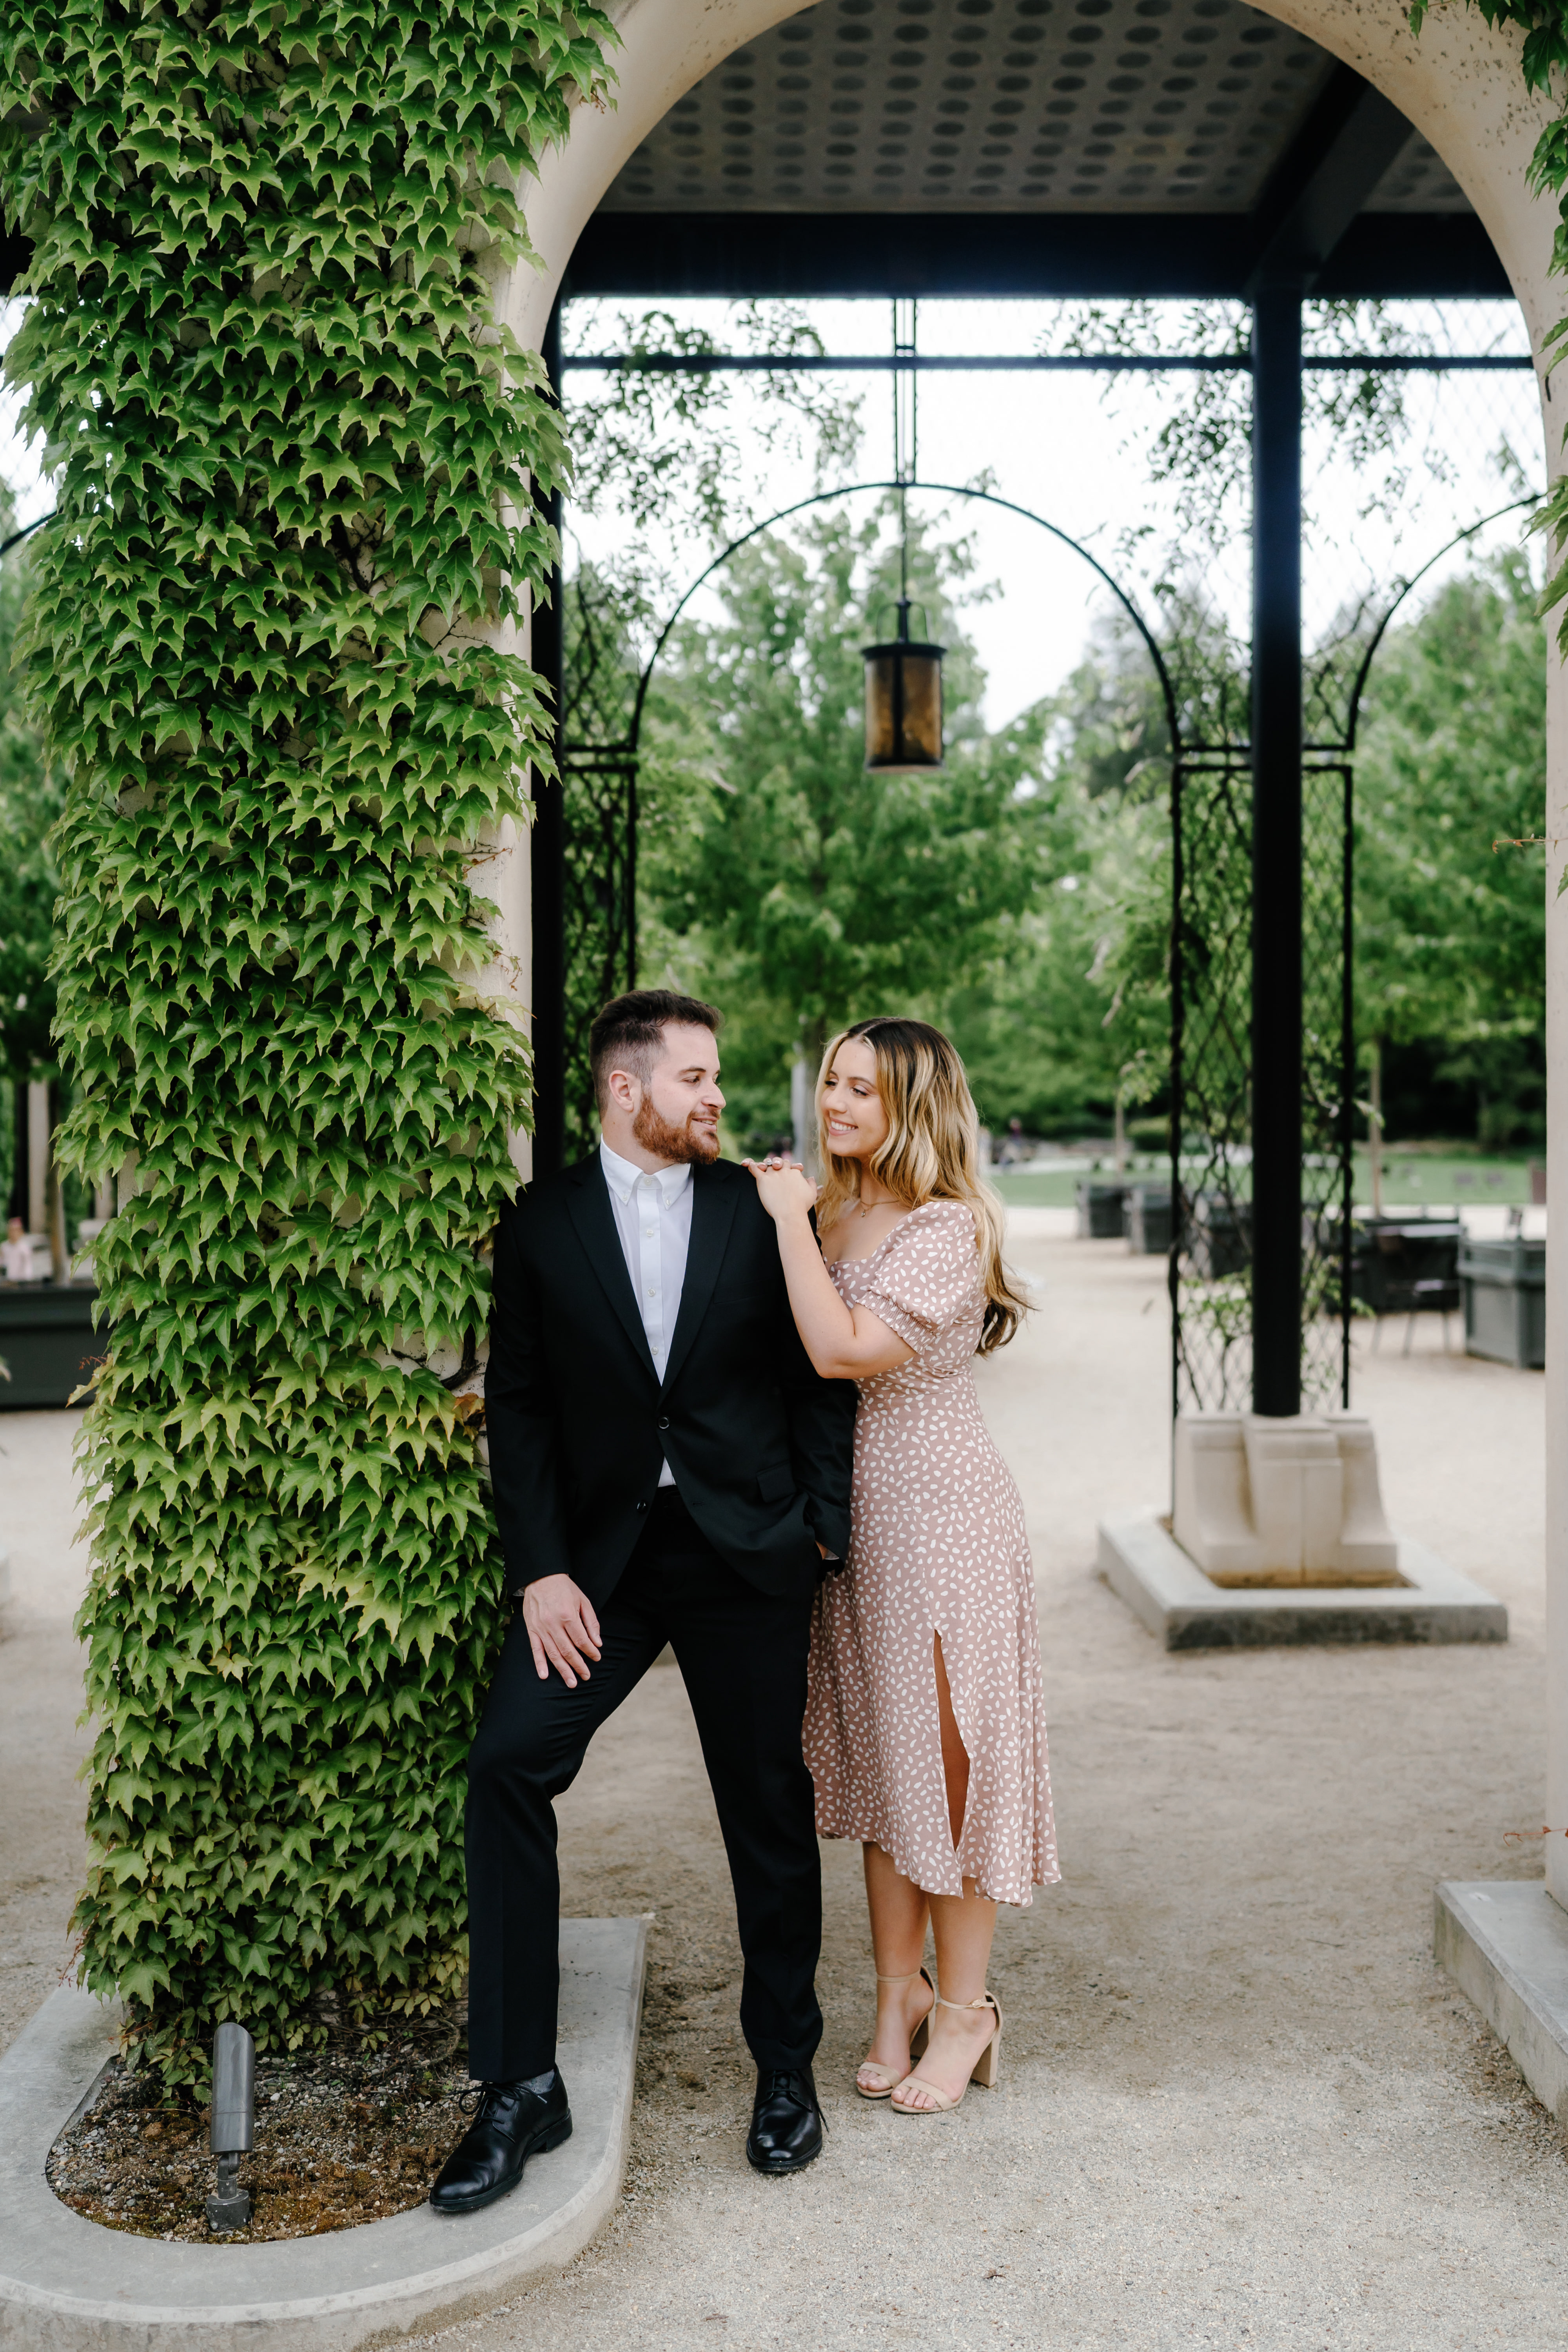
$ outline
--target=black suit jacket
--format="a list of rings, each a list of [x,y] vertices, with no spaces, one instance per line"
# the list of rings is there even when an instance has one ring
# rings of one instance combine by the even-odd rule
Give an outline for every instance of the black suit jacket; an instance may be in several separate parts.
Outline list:
[[[644,1525],[666,1457],[682,1498],[711,1544],[737,1572],[767,1594],[809,1593],[821,1569],[817,1539],[840,1557],[847,1552],[856,1386],[818,1378],[804,1351],[789,1309],[773,1226],[745,1170],[721,1160],[694,1167],[691,1229],[680,1304],[662,1384],[654,1369],[597,1152],[564,1173],[538,1178],[502,1214],[497,1230],[486,1403],[491,1474],[510,1589],[566,1571],[599,1607],[614,1590]]]

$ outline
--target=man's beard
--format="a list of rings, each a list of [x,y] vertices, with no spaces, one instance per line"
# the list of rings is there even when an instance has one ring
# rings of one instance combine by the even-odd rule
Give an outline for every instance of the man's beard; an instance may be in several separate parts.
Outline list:
[[[633,1136],[639,1145],[658,1157],[674,1164],[705,1164],[717,1157],[719,1149],[716,1130],[707,1126],[695,1130],[690,1123],[679,1128],[666,1119],[646,1093],[633,1120]]]

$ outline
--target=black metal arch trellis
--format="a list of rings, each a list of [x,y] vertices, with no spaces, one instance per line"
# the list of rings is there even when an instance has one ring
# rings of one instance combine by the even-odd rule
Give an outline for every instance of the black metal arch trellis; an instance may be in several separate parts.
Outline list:
[[[1354,751],[1362,701],[1374,659],[1397,611],[1420,583],[1449,554],[1508,515],[1541,505],[1543,493],[1532,492],[1489,512],[1451,537],[1426,562],[1404,579],[1377,620],[1353,678],[1348,703],[1345,750]],[[1308,744],[1309,751],[1320,748]]]
[[[1159,640],[1132,597],[1091,551],[1049,519],[994,492],[943,482],[878,480],[816,493],[768,516],[730,542],[689,583],[664,622],[637,679],[623,730],[584,740],[584,719],[605,715],[605,656],[585,602],[578,607],[577,661],[567,666],[560,755],[566,802],[564,1115],[574,1143],[592,1142],[592,1090],[584,1045],[592,1014],[610,994],[637,984],[636,887],[638,766],[643,719],[656,667],[691,599],[747,543],[801,512],[851,497],[913,490],[984,503],[1034,524],[1089,566],[1126,615],[1150,658],[1164,710],[1171,774],[1171,1246],[1169,1258],[1173,1402],[1235,1402],[1230,1322],[1247,1323],[1247,1205],[1236,1198],[1249,1115],[1250,1055],[1247,1045],[1251,929],[1247,892],[1235,893],[1237,845],[1246,843],[1249,749],[1223,733],[1216,742],[1197,721],[1228,707],[1196,680],[1179,684]],[[1349,930],[1336,976],[1345,1004],[1336,1029],[1349,1055]],[[1194,1188],[1186,1115],[1196,1103],[1205,1142],[1197,1156],[1204,1181]],[[1312,1313],[1321,1308],[1321,1286],[1303,1286]],[[1334,1094],[1349,1099],[1348,1060]]]
[[[739,534],[693,578],[664,621],[625,709],[626,669],[608,661],[584,602],[563,709],[562,766],[569,799],[566,854],[566,1115],[576,1141],[591,1140],[592,1094],[580,1045],[597,1003],[637,981],[637,792],[642,727],[655,672],[682,616],[704,585],[751,541],[814,507],[908,488],[992,505],[1038,527],[1089,566],[1136,630],[1157,679],[1167,728],[1171,779],[1170,1061],[1172,1237],[1169,1259],[1173,1405],[1234,1409],[1251,1401],[1252,756],[1237,682],[1181,675],[1132,597],[1091,551],[1049,519],[994,492],[942,482],[878,480],[820,492],[785,507]],[[1376,656],[1402,604],[1441,561],[1503,516],[1537,501],[1514,500],[1457,533],[1399,584],[1362,635],[1343,698],[1332,692],[1342,641],[1321,653],[1305,682],[1307,705],[1323,722],[1303,741],[1303,934],[1301,1345],[1303,1402],[1349,1402],[1354,1074],[1352,980],[1352,768],[1362,703]]]
[[[16,531],[0,542],[0,559],[48,522],[56,519],[56,510],[52,509]]]
[[[1161,692],[1171,745],[1182,742],[1177,691],[1158,641],[1128,592],[1089,550],[1048,519],[993,492],[940,482],[887,479],[847,485],[795,500],[738,534],[694,576],[669,612],[638,674],[622,731],[584,734],[584,720],[615,721],[605,705],[606,657],[593,614],[578,593],[575,662],[564,662],[560,758],[563,787],[571,797],[564,847],[564,1121],[569,1139],[585,1144],[591,1139],[593,1100],[585,1048],[587,1026],[599,1004],[619,991],[637,985],[637,784],[642,726],[653,675],[682,615],[703,587],[751,541],[808,509],[858,497],[918,491],[980,502],[1011,513],[1043,530],[1092,569],[1125,613],[1149,655]]]

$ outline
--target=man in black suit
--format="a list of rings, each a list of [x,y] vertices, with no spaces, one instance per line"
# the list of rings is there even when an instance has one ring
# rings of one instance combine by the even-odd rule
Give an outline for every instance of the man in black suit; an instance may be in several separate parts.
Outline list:
[[[496,1238],[487,1412],[492,1480],[510,1586],[522,1599],[500,1656],[468,1764],[469,2069],[483,2084],[477,2118],[437,2179],[430,2201],[442,2212],[475,2211],[518,2184],[528,2156],[560,2145],[572,2130],[566,2090],[555,2063],[559,1887],[553,1801],[574,1780],[591,1738],[670,1642],[695,1715],[730,1862],[744,1966],[740,2020],[759,2071],[747,2155],[759,2170],[793,2172],[820,2152],[822,2124],[811,2064],[822,2028],[814,1986],[822,1911],[812,1786],[800,1749],[811,1602],[823,1563],[847,1552],[856,1391],[816,1375],[794,1329],[773,1226],[745,1171],[719,1160],[718,1013],[668,991],[638,991],[612,1002],[594,1024],[591,1051],[604,1139],[600,1150],[564,1174],[538,1178],[502,1215]]]

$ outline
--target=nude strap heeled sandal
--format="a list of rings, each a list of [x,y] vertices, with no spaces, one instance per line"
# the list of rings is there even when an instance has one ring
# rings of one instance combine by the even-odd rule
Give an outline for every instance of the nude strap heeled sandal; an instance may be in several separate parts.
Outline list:
[[[910,2066],[901,2075],[869,2060],[863,2062],[856,2079],[856,2089],[862,2097],[874,2101],[889,2099],[892,2091],[924,2053],[928,2044],[931,2012],[929,2009],[914,2030],[910,2045]],[[935,1985],[923,1965],[920,1969],[904,1976],[891,1977],[877,1976],[878,1983],[906,1984],[922,1979],[931,1991],[933,2010],[937,2000]],[[870,2074],[878,2080],[869,2087],[858,2078],[863,2074]]]
[[[999,2061],[1003,2020],[999,2004],[993,1993],[987,1992],[967,2005],[937,1999],[932,2005],[967,2011],[989,2009],[996,2019],[994,2030],[974,2062],[967,2083],[956,2096],[949,2096],[931,2082],[912,2074],[904,2080],[916,2082],[932,2103],[929,2107],[891,2101],[896,2113],[913,2116],[949,2112],[960,2105],[970,2081],[984,2087],[994,2087],[999,2076]]]

